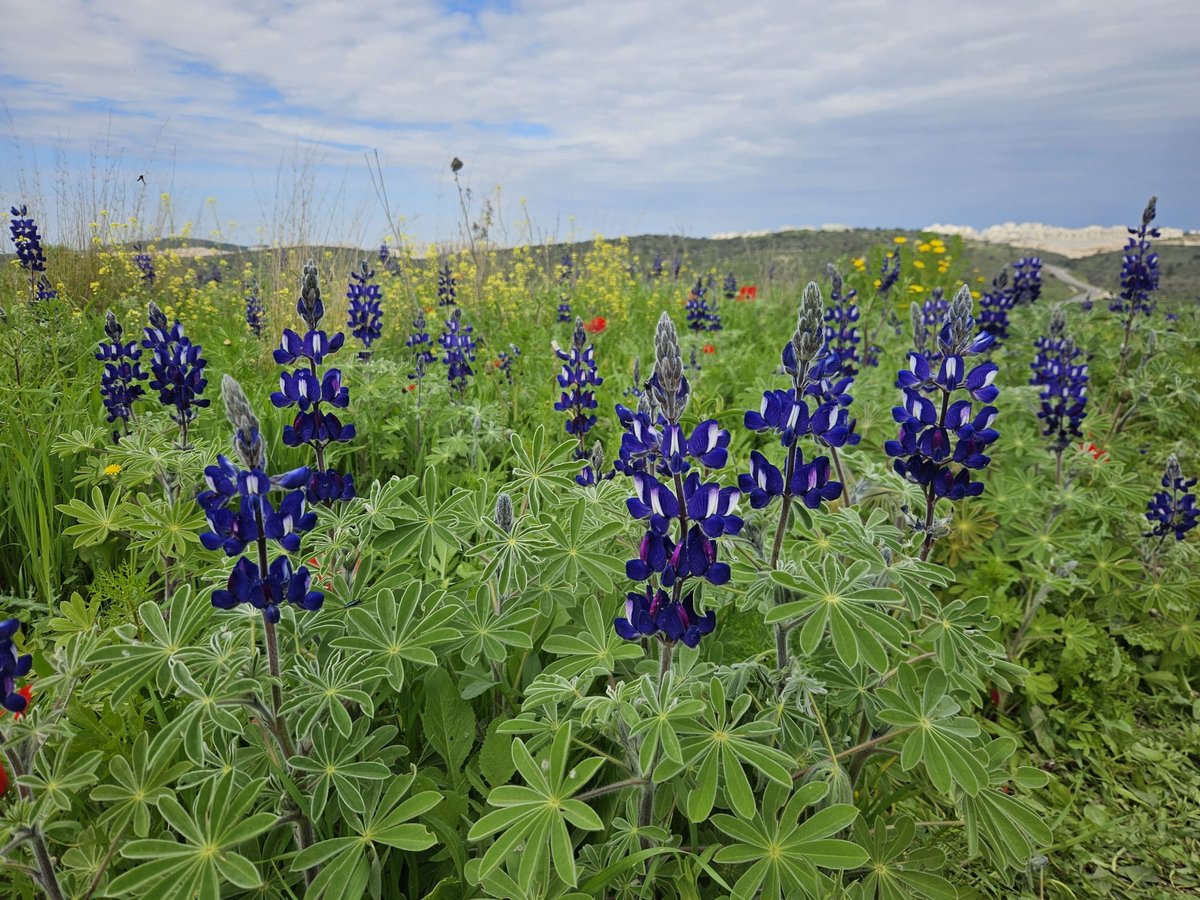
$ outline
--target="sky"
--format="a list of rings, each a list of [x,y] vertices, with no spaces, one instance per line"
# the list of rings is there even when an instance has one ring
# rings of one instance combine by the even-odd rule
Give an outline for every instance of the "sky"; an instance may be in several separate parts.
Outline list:
[[[1200,51],[1200,3],[1183,0],[1003,0],[923,0],[920,4],[862,0],[566,0],[404,0],[388,3],[243,0],[41,0],[5,17],[0,34],[0,205],[28,203],[52,238],[71,240],[90,219],[138,214],[143,230],[171,230],[191,221],[194,237],[215,234],[243,243],[304,240],[374,245],[390,228],[366,161],[379,161],[392,218],[421,243],[461,237],[460,184],[472,218],[493,198],[492,238],[500,242],[648,233],[693,235],[826,223],[915,228],[936,222],[983,226],[1011,220],[1067,225],[1134,223],[1150,194],[1158,194],[1161,225],[1200,229]],[[465,162],[457,185],[448,166],[456,155]]]

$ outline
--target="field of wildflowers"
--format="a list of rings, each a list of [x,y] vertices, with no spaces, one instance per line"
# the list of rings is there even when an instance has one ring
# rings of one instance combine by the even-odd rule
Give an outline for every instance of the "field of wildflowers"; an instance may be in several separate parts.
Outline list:
[[[95,224],[91,248],[45,247],[33,208],[9,211],[10,263],[0,275],[0,613],[0,881],[6,897],[879,898],[1162,896],[1200,892],[1196,821],[1200,821],[1200,550],[1196,496],[1200,306],[1161,287],[1154,199],[1131,230],[1111,298],[1076,293],[1016,250],[1000,271],[981,271],[960,239],[892,233],[814,266],[765,256],[701,264],[667,242],[642,256],[628,240],[446,252],[389,240],[375,252],[291,247],[190,256],[183,241],[135,240],[137,222]]]

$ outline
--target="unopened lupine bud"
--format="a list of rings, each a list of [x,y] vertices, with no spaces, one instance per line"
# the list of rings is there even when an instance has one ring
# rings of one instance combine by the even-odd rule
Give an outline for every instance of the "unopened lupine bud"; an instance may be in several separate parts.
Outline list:
[[[510,494],[501,492],[497,497],[495,508],[494,519],[497,526],[507,534],[511,534],[514,526],[514,509],[512,500]]]
[[[1052,339],[1057,339],[1061,337],[1065,330],[1065,315],[1062,309],[1056,309],[1053,313],[1049,327],[1049,334]]]
[[[587,335],[585,330],[583,321],[581,317],[576,317],[575,325],[572,339],[574,347],[581,351],[584,347],[587,341]]]
[[[843,289],[843,279],[840,273],[834,264],[830,263],[826,267],[827,274],[831,282],[831,294],[836,297],[840,296]]]
[[[926,327],[924,321],[923,309],[921,304],[914,302],[910,304],[910,316],[913,339],[913,346],[917,353],[924,354],[926,349],[927,333]]]
[[[595,473],[598,475],[604,470],[605,459],[603,445],[598,439],[593,446],[590,458],[590,464]]]
[[[1172,453],[1168,458],[1165,470],[1165,481],[1173,482],[1182,478],[1182,472],[1180,464],[1176,455]],[[1151,203],[1154,203],[1153,197]]]
[[[688,397],[683,374],[682,358],[676,329],[669,315],[663,312],[657,325],[655,339],[655,368],[652,382],[655,402],[669,422],[678,422],[686,406]]]
[[[109,338],[115,342],[120,342],[122,338],[123,332],[122,326],[120,325],[113,312],[108,311],[106,316],[105,333]]]
[[[154,301],[149,301],[147,305],[148,320],[151,327],[164,330],[168,328],[168,321],[166,316]]]
[[[310,330],[316,330],[324,312],[318,278],[317,268],[314,260],[310,259],[304,268],[303,273],[301,293],[297,303],[297,312],[304,320]]]
[[[943,350],[948,355],[959,355],[971,343],[974,333],[973,300],[968,286],[964,285],[959,288],[952,300],[944,322]]]
[[[1153,195],[1149,200],[1147,205],[1143,213],[1142,221],[1144,226],[1148,225],[1156,218],[1156,207],[1157,197]]]
[[[824,342],[824,301],[819,287],[816,282],[810,281],[804,289],[799,307],[796,328],[792,338],[792,345],[796,359],[796,373],[793,377],[798,391],[803,388],[809,368],[820,352]]]
[[[265,445],[261,437],[259,423],[242,388],[232,376],[225,374],[222,380],[222,395],[225,406],[227,417],[235,429],[233,444],[235,453],[245,469],[257,469],[265,471],[266,467]]]

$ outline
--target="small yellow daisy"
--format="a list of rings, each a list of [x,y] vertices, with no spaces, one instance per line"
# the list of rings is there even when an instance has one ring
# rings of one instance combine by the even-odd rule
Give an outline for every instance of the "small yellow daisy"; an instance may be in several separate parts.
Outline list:
[[[894,243],[899,244],[904,244],[908,241],[907,237],[902,235],[898,235],[893,238]]]
[[[104,475],[114,477],[122,472],[122,465],[114,463],[105,467],[103,471]]]

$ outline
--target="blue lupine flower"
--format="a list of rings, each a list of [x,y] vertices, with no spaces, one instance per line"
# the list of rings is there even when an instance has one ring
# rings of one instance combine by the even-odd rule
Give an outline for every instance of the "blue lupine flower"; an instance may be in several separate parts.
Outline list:
[[[439,338],[439,344],[446,353],[441,361],[447,366],[447,378],[450,386],[458,395],[460,400],[463,398],[469,378],[473,376],[474,371],[471,365],[475,360],[476,343],[472,336],[473,328],[469,323],[464,324],[462,320],[461,308],[456,307],[447,321],[445,330]]]
[[[649,277],[653,280],[660,280],[664,274],[664,258],[661,252],[655,252],[649,272]]]
[[[1184,479],[1177,457],[1173,453],[1169,458],[1161,484],[1164,490],[1156,493],[1148,504],[1146,517],[1153,525],[1152,530],[1144,534],[1148,537],[1158,537],[1160,542],[1173,533],[1177,541],[1182,541],[1188,532],[1200,522],[1200,510],[1197,506],[1196,495],[1191,489],[1198,483],[1196,478]]]
[[[392,254],[389,246],[385,242],[380,245],[378,256],[380,264],[383,270],[394,276],[399,274],[400,269],[399,262]]]
[[[497,358],[497,367],[504,375],[509,384],[513,384],[513,367],[517,358],[521,356],[521,351],[517,345],[510,343],[508,351],[499,351]]]
[[[970,472],[984,468],[991,460],[983,451],[1000,436],[991,426],[998,412],[991,404],[1000,390],[993,384],[998,367],[989,361],[966,370],[964,358],[985,351],[993,341],[987,332],[976,333],[969,288],[965,286],[956,293],[938,338],[943,357],[935,377],[929,358],[917,352],[909,355],[909,369],[898,372],[897,385],[904,392],[904,404],[893,408],[893,417],[900,427],[897,439],[885,442],[885,452],[894,459],[893,466],[899,475],[926,488],[928,508],[926,527],[931,526],[933,503],[940,497],[956,500],[982,493],[982,481],[973,481]],[[962,389],[972,398],[953,401],[954,393]],[[937,404],[924,394],[940,396],[940,412]],[[974,412],[972,400],[986,405]]]
[[[274,542],[287,552],[299,552],[301,535],[315,527],[316,514],[306,509],[305,488],[313,474],[306,466],[274,476],[266,475],[266,453],[258,422],[239,384],[226,374],[222,386],[227,414],[235,430],[234,451],[240,465],[221,454],[205,471],[207,489],[195,497],[205,516],[210,529],[199,536],[204,548],[223,551],[228,557],[240,556],[230,574],[225,588],[212,592],[213,606],[229,610],[244,602],[262,611],[268,624],[279,621],[279,605],[286,601],[311,612],[321,608],[325,595],[310,589],[311,581],[307,568],[292,569],[291,561],[282,554],[268,564],[268,542]],[[253,544],[266,571],[242,553]],[[269,496],[274,491],[285,492],[275,505]]]
[[[34,273],[46,272],[46,260],[38,228],[33,218],[29,216],[27,206],[12,207],[9,225],[11,239],[14,245],[20,267],[30,273],[32,283]]]
[[[416,380],[419,385],[426,373],[428,364],[434,362],[435,358],[431,350],[432,342],[430,336],[426,330],[426,322],[423,310],[418,306],[413,321],[412,330],[404,344],[413,351],[413,371],[409,373],[409,377]]]
[[[617,473],[615,467],[605,470],[605,459],[603,447],[600,441],[596,441],[587,462],[580,473],[575,478],[577,484],[584,487],[593,486],[602,481],[613,479]]]
[[[135,244],[134,249],[135,253],[133,261],[141,276],[143,284],[147,287],[152,287],[156,279],[156,274],[152,256],[144,250],[141,244]]]
[[[1014,296],[1014,303],[1018,305],[1035,302],[1040,298],[1042,286],[1042,278],[1041,274],[1042,262],[1039,256],[1019,258],[1013,265],[1012,285],[1011,289]]]
[[[452,306],[457,304],[457,281],[451,269],[448,259],[438,271],[438,282],[437,293],[439,306]]]
[[[668,641],[682,641],[687,647],[698,647],[701,636],[713,632],[716,622],[712,609],[702,616],[695,611],[693,594],[689,592],[681,602],[672,600],[664,590],[655,590],[648,585],[643,593],[631,592],[627,594],[626,615],[614,621],[614,628],[618,635],[627,640],[633,641],[660,634]]]
[[[344,334],[339,332],[330,337],[320,327],[324,309],[315,262],[310,259],[304,270],[302,287],[296,310],[308,329],[303,337],[290,329],[284,329],[280,347],[274,351],[274,360],[283,367],[302,361],[301,366],[291,371],[284,369],[280,376],[280,389],[271,395],[271,404],[280,409],[296,406],[298,411],[293,423],[284,426],[282,440],[288,446],[311,445],[317,464],[308,474],[307,499],[311,503],[350,499],[354,496],[353,477],[326,467],[325,454],[329,444],[352,441],[356,433],[354,425],[343,423],[335,413],[326,411],[325,406],[343,409],[348,408],[349,392],[342,382],[340,369],[330,367],[319,377],[318,368],[327,356],[337,352],[344,345]]]
[[[823,300],[816,282],[810,282],[804,290],[794,333],[781,352],[782,369],[792,380],[792,387],[765,391],[759,409],[747,411],[744,417],[745,427],[760,433],[774,432],[788,452],[782,472],[757,451],[751,453],[750,472],[739,475],[739,486],[749,495],[752,508],[763,509],[777,497],[784,497],[785,507],[794,496],[810,508],[817,508],[822,500],[834,500],[843,490],[842,482],[829,479],[830,463],[828,456],[818,456],[806,464],[798,440],[809,433],[833,448],[858,441],[842,402],[849,403],[849,377],[840,377],[840,357],[835,353],[825,352],[825,313]],[[814,412],[809,409],[807,396],[813,396],[818,404]]]
[[[1050,326],[1050,336],[1037,340],[1037,354],[1031,365],[1033,372],[1030,383],[1041,388],[1040,393],[1041,408],[1037,416],[1043,420],[1043,435],[1050,438],[1051,449],[1058,453],[1083,436],[1080,426],[1086,414],[1088,371],[1087,361],[1077,362],[1083,351],[1075,346],[1073,341],[1063,333],[1065,323],[1061,313],[1057,310]]]
[[[245,320],[247,325],[256,337],[261,337],[265,322],[265,309],[260,296],[260,288],[256,279],[247,286],[245,300]]]
[[[592,411],[598,407],[593,388],[603,384],[603,379],[598,375],[594,344],[587,344],[587,335],[581,318],[577,317],[570,351],[556,349],[556,355],[563,363],[557,377],[558,386],[563,390],[559,400],[554,403],[555,411],[570,414],[565,426],[568,434],[575,436],[578,442],[575,452],[576,459],[583,459],[588,455],[585,446],[585,436],[595,424],[597,417]]]
[[[246,603],[263,612],[265,618],[274,625],[280,618],[279,605],[285,601],[307,611],[316,611],[322,608],[324,601],[324,592],[311,590],[311,575],[305,565],[293,570],[290,560],[285,556],[278,556],[270,564],[266,577],[260,577],[259,566],[243,555],[234,566],[224,589],[215,590],[212,594],[212,602],[215,607],[229,610],[242,603]]]
[[[17,691],[17,679],[27,676],[31,670],[33,660],[31,654],[18,654],[13,639],[21,629],[21,622],[15,618],[0,622],[0,704],[9,711],[15,713],[22,713],[27,709],[28,699]]]
[[[1007,268],[1002,268],[993,279],[991,289],[983,293],[980,302],[980,325],[999,342],[1008,338],[1009,322],[1008,313],[1015,306],[1016,294],[1009,286]]]
[[[729,272],[725,277],[723,283],[723,295],[726,300],[731,301],[736,297],[738,284],[736,277],[733,272]]]
[[[634,495],[626,499],[630,515],[647,523],[636,558],[626,562],[627,577],[636,582],[647,582],[643,593],[629,593],[625,617],[613,620],[616,633],[629,641],[655,635],[666,644],[681,641],[693,647],[716,626],[715,612],[698,615],[693,604],[693,592],[686,589],[687,578],[701,578],[716,586],[728,582],[731,573],[728,564],[718,561],[717,537],[738,534],[744,521],[735,513],[741,490],[704,481],[692,463],[710,470],[726,465],[730,436],[712,420],[703,421],[688,436],[679,422],[690,396],[673,322],[663,313],[655,335],[656,366],[636,412],[618,404],[617,412],[624,429],[620,457],[614,468],[632,476]],[[678,530],[674,540],[669,533],[677,522]]]
[[[857,325],[861,312],[855,301],[857,290],[845,291],[842,276],[835,266],[830,264],[827,269],[831,282],[830,305],[826,307],[824,318],[824,336],[828,352],[836,356],[839,374],[852,377],[857,374],[859,365],[858,348],[860,341]]]
[[[1150,315],[1153,308],[1153,295],[1159,288],[1160,270],[1159,255],[1151,250],[1151,238],[1160,238],[1160,229],[1150,226],[1156,216],[1156,197],[1152,197],[1144,211],[1140,227],[1127,229],[1130,235],[1124,250],[1121,274],[1121,291],[1110,304],[1110,311],[1127,315],[1131,319],[1139,313]]]
[[[695,285],[691,290],[686,302],[686,317],[688,328],[694,332],[707,330],[709,318],[709,311],[705,298],[706,288],[702,285],[702,280],[698,277]]]
[[[381,313],[382,289],[373,281],[375,274],[364,259],[357,271],[351,273],[347,294],[348,301],[348,327],[353,335],[363,344],[364,350],[359,353],[359,358],[365,360],[370,359],[370,345],[382,335]]]
[[[148,377],[141,369],[138,361],[142,351],[137,341],[123,342],[123,328],[110,310],[106,317],[105,332],[110,341],[100,341],[95,358],[105,363],[101,379],[101,393],[107,413],[107,421],[111,424],[121,419],[126,434],[133,416],[132,403],[144,394],[144,388],[138,383]],[[119,442],[120,432],[113,430],[114,444]]]
[[[207,360],[201,356],[202,346],[191,342],[186,336],[179,320],[169,326],[165,315],[152,300],[148,305],[149,324],[144,330],[143,347],[151,351],[150,363],[151,377],[148,387],[158,392],[160,402],[171,409],[171,417],[180,427],[180,446],[186,447],[189,425],[198,415],[197,409],[209,407],[210,401],[202,396],[208,381],[203,375]]]
[[[681,273],[683,261],[683,255],[681,250],[676,250],[673,255],[672,268],[672,279],[676,284],[679,280]]]

